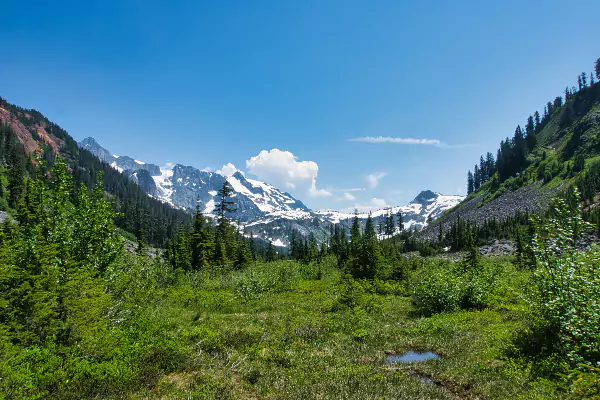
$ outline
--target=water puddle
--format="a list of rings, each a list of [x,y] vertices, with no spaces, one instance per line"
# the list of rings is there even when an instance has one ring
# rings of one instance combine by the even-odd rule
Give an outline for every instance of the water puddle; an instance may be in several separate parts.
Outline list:
[[[427,384],[428,385],[435,385],[435,383],[430,379],[426,377],[419,377],[419,380],[423,383]]]
[[[395,354],[386,356],[385,363],[390,365],[398,363],[406,363],[421,362],[432,359],[438,359],[440,356],[432,352],[419,352],[410,351],[400,354]]]

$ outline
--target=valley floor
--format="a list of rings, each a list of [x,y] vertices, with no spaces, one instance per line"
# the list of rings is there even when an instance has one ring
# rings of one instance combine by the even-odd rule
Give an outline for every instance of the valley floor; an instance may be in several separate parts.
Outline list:
[[[521,295],[529,283],[529,272],[517,270],[507,258],[488,259],[484,264],[505,282],[496,285],[487,309],[441,313],[428,317],[419,316],[409,295],[411,278],[433,273],[428,260],[415,260],[406,281],[359,281],[340,274],[334,257],[326,257],[322,263],[305,265],[289,261],[257,263],[241,271],[212,273],[186,273],[171,270],[157,258],[153,262],[130,254],[122,263],[121,271],[110,271],[106,277],[114,302],[101,325],[92,318],[79,323],[79,342],[63,347],[53,344],[17,347],[4,341],[0,362],[0,399],[37,398],[70,399],[88,398],[135,399],[519,399],[583,398],[558,390],[558,384],[538,378],[534,364],[515,354],[515,338],[525,337],[532,318]],[[432,351],[441,357],[421,362],[389,364],[385,357],[407,351]]]
[[[355,399],[501,399],[543,396],[541,388],[534,389],[527,371],[506,357],[514,334],[527,325],[528,312],[520,301],[511,301],[489,310],[446,313],[423,318],[416,315],[409,296],[375,293],[386,291],[371,287],[364,291],[357,285],[349,290],[338,284],[339,274],[331,268],[321,279],[291,279],[275,290],[263,291],[265,284],[258,275],[248,280],[246,292],[232,287],[231,282],[224,279],[205,282],[182,303],[182,294],[172,293],[148,309],[148,317],[163,325],[167,332],[184,340],[190,351],[182,366],[164,374],[156,383],[134,394],[132,398],[190,398]],[[389,365],[385,360],[387,354],[399,354],[408,350],[436,352],[441,358],[423,362]],[[399,293],[394,287],[387,287],[387,291]],[[272,270],[272,274],[287,273],[282,271]]]

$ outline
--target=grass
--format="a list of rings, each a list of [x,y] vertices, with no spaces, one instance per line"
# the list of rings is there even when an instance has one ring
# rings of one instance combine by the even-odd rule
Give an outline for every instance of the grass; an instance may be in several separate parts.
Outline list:
[[[515,355],[513,340],[531,327],[531,315],[522,295],[531,283],[529,272],[516,270],[508,258],[483,259],[483,266],[498,276],[482,310],[456,310],[423,318],[410,296],[415,281],[434,271],[434,265],[449,265],[447,261],[413,262],[407,282],[377,282],[353,281],[339,271],[334,260],[328,257],[322,264],[303,265],[288,261],[255,264],[244,270],[207,273],[186,273],[161,269],[160,263],[143,262],[124,268],[121,276],[115,272],[112,286],[116,302],[113,322],[104,330],[97,328],[71,348],[29,347],[0,363],[0,378],[14,381],[0,383],[11,390],[0,394],[0,399],[27,398],[74,399],[78,398],[143,399],[525,399],[567,398],[554,383],[541,380],[529,360]],[[410,351],[433,351],[442,357],[424,362],[388,365],[385,356]],[[9,353],[0,347],[2,357]]]
[[[146,309],[150,319],[158,321],[186,346],[186,360],[183,367],[164,374],[155,384],[137,391],[131,398],[270,398],[403,399],[512,398],[532,391],[531,379],[525,370],[506,357],[512,335],[527,325],[527,314],[524,305],[513,299],[492,309],[477,311],[460,311],[423,318],[416,314],[409,297],[364,293],[365,303],[376,304],[368,310],[363,304],[352,308],[336,307],[340,299],[339,275],[330,270],[323,280],[313,280],[296,277],[287,290],[265,293],[250,301],[237,298],[232,282],[236,280],[208,279],[185,296],[173,290]],[[409,350],[432,351],[441,355],[440,359],[415,364],[387,365],[384,361],[386,353],[400,353]],[[425,377],[434,381],[432,385],[420,381]],[[259,271],[264,265],[255,265]]]

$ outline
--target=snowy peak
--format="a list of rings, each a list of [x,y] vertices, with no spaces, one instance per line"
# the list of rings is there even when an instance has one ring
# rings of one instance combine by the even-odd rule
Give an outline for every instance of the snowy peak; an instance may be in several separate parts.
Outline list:
[[[402,213],[406,229],[423,229],[427,224],[429,219],[433,220],[439,217],[447,210],[455,206],[463,200],[463,196],[450,195],[445,195],[429,190],[425,190],[420,193],[407,205],[384,208],[372,211],[371,215],[376,221],[389,213],[396,215],[399,211]],[[353,218],[355,214],[327,210],[316,212],[320,217],[331,223],[336,223]],[[364,220],[368,217],[369,213],[358,213],[359,219]]]
[[[109,164],[114,168],[122,172],[125,171],[132,171],[127,175],[131,176],[132,172],[138,170],[146,170],[150,175],[155,176],[161,175],[160,168],[154,164],[147,164],[141,161],[139,161],[127,156],[114,156],[111,152],[104,148],[92,137],[89,137],[78,143],[79,147],[86,149],[103,161]]]
[[[282,192],[268,183],[248,178],[241,171],[236,171],[233,175],[229,176],[179,164],[172,166],[161,168],[154,164],[145,163],[127,156],[115,156],[98,144],[94,138],[87,138],[79,143],[80,147],[85,148],[118,170],[124,173],[134,181],[149,195],[179,208],[194,210],[198,201],[202,204],[203,210],[207,215],[213,212],[217,195],[223,184],[227,180],[234,190],[233,198],[237,210],[230,217],[244,222],[251,221],[271,213],[291,212],[300,211],[306,212],[310,211],[302,202],[294,198],[290,194]]]
[[[101,160],[110,164],[114,161],[114,157],[108,150],[104,148],[92,137],[89,137],[78,143],[79,147],[83,148],[89,151],[96,156]]]
[[[430,190],[425,190],[421,192],[409,203],[412,204],[418,204],[425,205],[435,200],[439,194]]]

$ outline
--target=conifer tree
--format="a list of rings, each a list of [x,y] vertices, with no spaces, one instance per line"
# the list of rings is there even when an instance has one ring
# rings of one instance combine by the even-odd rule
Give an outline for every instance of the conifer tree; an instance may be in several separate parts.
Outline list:
[[[394,234],[395,230],[395,226],[394,217],[392,213],[392,209],[390,208],[387,213],[385,217],[385,233],[387,237],[392,237]]]
[[[233,193],[233,189],[226,179],[218,193],[219,201],[215,207],[215,211],[218,221],[216,231],[214,255],[215,263],[218,265],[226,265],[231,255],[235,254],[235,243],[232,237],[230,223],[226,215],[237,211],[233,206],[235,202],[229,199]]]
[[[479,166],[479,168],[481,176],[481,184],[486,183],[489,177],[488,178],[487,168],[482,154],[480,157]]]
[[[202,211],[200,202],[198,201],[196,205],[196,210],[194,218],[194,224],[191,236],[192,258],[192,267],[198,269],[209,268],[214,257],[213,251],[214,245],[212,230],[210,226],[207,222]]]
[[[598,81],[600,81],[600,58],[598,58],[595,63],[595,75]]]
[[[492,153],[488,152],[486,156],[486,161],[488,176],[488,181],[491,177],[495,172],[496,167],[494,157]]]
[[[466,240],[465,245],[467,253],[466,257],[463,261],[463,267],[467,270],[476,271],[479,267],[479,255],[477,247],[475,241],[475,236],[470,224],[467,224],[466,229]]]
[[[556,110],[562,107],[563,103],[563,99],[561,96],[557,96],[554,101],[553,105],[553,109]]]
[[[298,249],[299,244],[298,243],[296,230],[292,230],[290,242],[290,258],[293,260],[298,260],[299,258],[299,247]]]
[[[361,268],[362,244],[363,246],[362,235],[360,229],[360,224],[358,216],[358,212],[359,211],[355,210],[354,217],[350,233],[350,258],[349,260],[351,272],[353,276],[358,277],[361,273]]]
[[[473,175],[471,171],[468,171],[467,184],[467,193],[468,195],[474,192],[474,179]]]
[[[583,88],[587,87],[587,76],[586,72],[582,72],[581,77],[582,86]]]
[[[401,211],[400,208],[396,214],[397,218],[397,225],[400,232],[404,231],[404,219]]]
[[[274,245],[271,239],[268,242],[268,246],[265,259],[270,262],[275,261],[277,258],[277,253]]]
[[[534,115],[534,119],[535,125],[534,132],[540,129],[541,119],[540,120],[540,115],[538,111],[535,111]]]
[[[249,247],[247,241],[241,240],[237,247],[237,256],[235,261],[234,266],[239,269],[247,266],[253,259],[252,254]]]
[[[386,230],[384,221],[382,217],[381,216],[378,220],[377,227],[377,232],[379,236],[382,236]]]
[[[382,261],[382,257],[374,227],[374,225],[371,214],[370,212],[365,226],[364,234],[362,240],[362,250],[361,259],[362,269],[361,274],[357,277],[362,277],[371,279],[375,277]]]
[[[476,192],[480,187],[481,185],[481,174],[478,165],[475,165],[474,168],[474,188]]]

